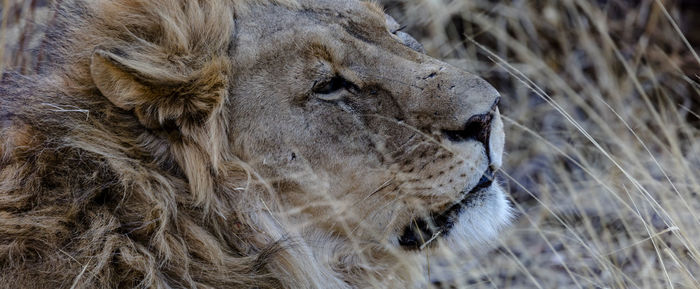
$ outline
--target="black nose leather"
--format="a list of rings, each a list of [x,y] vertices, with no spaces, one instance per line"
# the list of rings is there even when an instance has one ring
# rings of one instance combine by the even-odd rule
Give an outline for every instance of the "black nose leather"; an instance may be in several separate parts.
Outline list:
[[[470,140],[476,140],[480,142],[488,148],[489,142],[491,122],[493,117],[493,114],[500,99],[497,99],[489,112],[483,114],[475,115],[469,118],[461,130],[443,130],[444,135],[451,141],[456,142],[460,142]]]

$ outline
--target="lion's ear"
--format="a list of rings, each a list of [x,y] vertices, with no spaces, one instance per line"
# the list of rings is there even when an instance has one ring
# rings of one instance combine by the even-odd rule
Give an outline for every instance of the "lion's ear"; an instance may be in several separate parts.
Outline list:
[[[220,112],[228,92],[228,75],[230,75],[230,61],[226,55],[208,55],[204,58],[196,58],[189,55],[166,54],[153,50],[133,48],[129,50],[110,50],[98,49],[93,52],[90,65],[90,74],[94,84],[101,94],[117,107],[130,111],[146,128],[153,129],[177,130],[184,141],[172,146],[172,150],[188,178],[190,189],[200,204],[208,204],[213,195],[213,182],[211,173],[217,165],[223,139],[212,136],[212,131],[222,132],[221,124],[215,116]]]
[[[222,56],[212,57],[205,60],[188,63],[175,56],[165,55],[149,51],[140,53],[136,51],[125,52],[121,51],[113,52],[97,48],[92,55],[90,66],[90,73],[96,88],[112,103],[119,108],[132,111],[143,125],[152,129],[176,126],[182,133],[188,133],[205,123],[223,102],[227,91],[226,76],[229,70],[227,58]]]
[[[126,72],[131,70],[123,64],[125,60],[114,54],[98,49],[93,54],[91,58],[90,71],[93,81],[99,91],[116,106],[125,110],[131,110],[141,103],[140,100],[149,93],[149,89],[138,81],[133,73]]]

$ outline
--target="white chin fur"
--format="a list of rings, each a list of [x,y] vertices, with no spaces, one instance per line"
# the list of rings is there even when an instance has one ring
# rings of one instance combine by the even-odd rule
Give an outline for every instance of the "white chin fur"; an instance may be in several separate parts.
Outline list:
[[[448,235],[442,240],[448,247],[454,250],[462,251],[465,249],[480,247],[487,244],[496,238],[500,230],[509,224],[512,218],[512,209],[502,189],[495,183],[484,192],[482,192],[484,195],[463,208],[458,220],[454,224]]]

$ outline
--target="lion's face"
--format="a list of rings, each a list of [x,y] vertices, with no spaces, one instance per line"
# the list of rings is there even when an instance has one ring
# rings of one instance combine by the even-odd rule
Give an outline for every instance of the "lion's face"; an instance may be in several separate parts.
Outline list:
[[[292,219],[305,229],[374,243],[381,242],[406,249],[422,247],[431,237],[455,244],[489,240],[509,218],[508,206],[503,192],[492,178],[501,163],[504,133],[497,106],[500,96],[485,80],[425,55],[415,39],[400,31],[395,21],[370,4],[351,1],[319,1],[296,12],[277,6],[258,7],[239,17],[234,42],[231,47],[235,70],[247,72],[232,75],[228,104],[233,149],[240,158],[251,165],[269,182]]]

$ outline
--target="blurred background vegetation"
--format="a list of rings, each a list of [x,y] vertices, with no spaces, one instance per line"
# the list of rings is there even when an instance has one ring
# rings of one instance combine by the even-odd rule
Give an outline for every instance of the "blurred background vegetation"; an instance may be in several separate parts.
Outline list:
[[[426,280],[450,280],[435,284],[446,288],[700,288],[700,113],[700,59],[696,48],[700,43],[700,1],[688,0],[453,0],[381,0],[387,11],[426,47],[426,53],[484,77],[502,93],[501,112],[504,116],[507,134],[506,163],[499,180],[508,188],[518,217],[515,223],[497,242],[489,252],[452,261],[451,272],[434,271]],[[52,16],[48,8],[54,0],[0,0],[2,7],[0,34],[1,69],[33,73],[41,59],[41,52],[33,50],[43,37],[42,33]]]
[[[620,0],[513,0],[505,1],[387,0],[381,1],[392,15],[423,43],[428,53],[486,78],[502,93],[501,111],[505,118],[507,136],[506,163],[500,180],[507,185],[518,214],[516,225],[504,235],[496,249],[462,264],[467,276],[461,276],[459,288],[700,288],[700,217],[700,59],[695,48],[700,44],[700,1]]]

